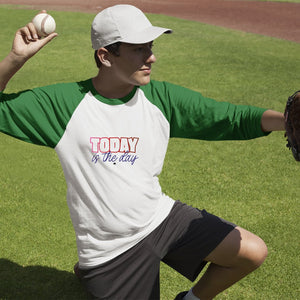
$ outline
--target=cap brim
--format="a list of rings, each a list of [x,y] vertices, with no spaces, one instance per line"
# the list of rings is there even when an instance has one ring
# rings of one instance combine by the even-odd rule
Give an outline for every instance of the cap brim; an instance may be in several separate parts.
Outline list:
[[[132,35],[125,37],[119,41],[121,42],[135,44],[140,44],[147,43],[154,40],[164,33],[167,34],[173,33],[172,32],[172,30],[170,29],[154,26],[150,26],[152,27],[147,28],[140,32],[136,32]]]

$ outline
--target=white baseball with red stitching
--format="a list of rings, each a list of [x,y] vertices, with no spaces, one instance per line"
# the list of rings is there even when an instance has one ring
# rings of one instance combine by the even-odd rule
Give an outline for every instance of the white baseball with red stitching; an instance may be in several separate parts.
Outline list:
[[[41,13],[37,15],[36,15],[32,21],[32,22],[37,30],[39,36],[44,37],[50,34],[55,31],[56,28],[56,24],[54,18],[50,15],[46,13]]]

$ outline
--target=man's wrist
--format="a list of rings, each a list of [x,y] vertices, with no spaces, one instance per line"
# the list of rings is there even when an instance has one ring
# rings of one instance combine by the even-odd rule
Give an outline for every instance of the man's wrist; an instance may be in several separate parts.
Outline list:
[[[27,59],[26,57],[22,56],[17,54],[12,51],[8,54],[7,58],[7,62],[12,65],[12,67],[16,68],[20,68],[26,63]]]

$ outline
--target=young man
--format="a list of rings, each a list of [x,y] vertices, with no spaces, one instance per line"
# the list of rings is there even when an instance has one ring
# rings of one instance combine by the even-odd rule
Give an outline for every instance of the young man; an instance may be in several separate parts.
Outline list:
[[[68,189],[67,199],[77,240],[80,277],[90,296],[95,299],[129,299],[136,300],[159,299],[159,265],[162,260],[193,282],[206,263],[210,262],[209,267],[198,283],[188,292],[181,292],[175,299],[211,299],[254,270],[262,264],[267,254],[266,245],[260,238],[244,229],[208,213],[173,200],[162,192],[158,181],[170,137],[180,137],[210,140],[250,139],[266,135],[271,131],[284,129],[283,113],[247,106],[239,106],[206,98],[196,92],[164,82],[150,81],[151,67],[156,60],[152,50],[153,39],[172,30],[153,26],[141,11],[130,5],[118,5],[104,10],[96,16],[92,25],[92,42],[99,71],[96,77],[77,83],[59,84],[30,90],[16,94],[0,93],[0,130],[22,140],[55,148],[64,171]],[[34,25],[30,24],[17,31],[11,52],[0,64],[0,87],[3,91],[10,78],[23,66],[25,62],[55,37],[56,33],[39,40]]]

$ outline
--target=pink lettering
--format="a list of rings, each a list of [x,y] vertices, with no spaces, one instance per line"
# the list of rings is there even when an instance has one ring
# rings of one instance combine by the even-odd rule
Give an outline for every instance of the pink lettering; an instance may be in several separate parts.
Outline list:
[[[102,153],[109,153],[107,152],[114,153],[136,153],[136,149],[139,139],[140,138],[134,137],[129,137],[131,138],[123,137],[120,138],[116,137],[91,137],[90,139],[90,143],[92,148],[92,152],[95,153],[101,152]]]

